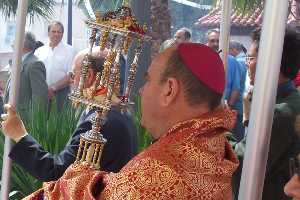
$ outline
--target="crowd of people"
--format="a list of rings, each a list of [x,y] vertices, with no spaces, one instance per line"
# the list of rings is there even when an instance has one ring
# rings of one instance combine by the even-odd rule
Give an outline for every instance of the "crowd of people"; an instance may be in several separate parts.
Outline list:
[[[171,39],[165,41],[161,46],[160,52],[153,60],[145,76],[145,84],[140,90],[142,114],[141,123],[150,133],[154,142],[141,153],[137,155],[137,134],[131,116],[120,112],[116,106],[109,112],[102,134],[109,140],[104,149],[100,171],[89,169],[78,170],[73,164],[78,149],[80,134],[91,129],[91,119],[95,114],[95,110],[84,110],[76,129],[63,150],[57,155],[51,155],[28,133],[18,114],[36,102],[44,102],[48,109],[55,102],[59,110],[65,104],[71,82],[76,89],[79,82],[81,66],[86,51],[81,51],[75,56],[73,48],[62,42],[63,24],[55,21],[50,24],[48,30],[49,42],[37,49],[34,35],[26,32],[23,51],[21,76],[22,84],[16,109],[9,105],[4,106],[7,112],[3,117],[2,128],[4,133],[16,142],[10,153],[9,157],[38,179],[51,182],[41,190],[31,195],[27,199],[38,199],[44,195],[48,199],[67,197],[74,199],[213,199],[237,199],[247,135],[251,104],[255,83],[256,64],[258,55],[261,30],[257,29],[251,33],[252,44],[248,50],[239,41],[230,41],[226,72],[219,54],[219,41],[220,33],[218,29],[209,30],[206,35],[207,39],[206,45],[193,42],[191,30],[184,28],[179,29]],[[300,64],[300,34],[295,29],[288,27],[285,34],[271,138],[262,197],[263,200],[281,200],[293,198],[297,199],[300,195],[300,170],[297,156],[300,152],[300,94],[297,89]],[[90,63],[84,88],[89,88],[95,79],[95,74],[103,69],[103,63],[107,52],[98,49],[89,57]],[[9,80],[6,87],[4,102],[8,103]],[[294,166],[295,170],[291,173],[291,158],[295,159]],[[73,71],[74,75],[72,82],[68,71]],[[73,190],[72,185],[82,185],[83,181],[84,185]]]

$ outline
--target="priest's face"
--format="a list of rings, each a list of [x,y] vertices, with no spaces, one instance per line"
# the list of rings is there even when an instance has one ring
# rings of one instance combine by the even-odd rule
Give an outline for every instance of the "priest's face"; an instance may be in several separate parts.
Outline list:
[[[163,102],[164,88],[161,82],[161,74],[163,73],[167,63],[168,53],[168,49],[163,52],[156,57],[155,57],[150,66],[145,76],[145,82],[144,86],[140,90],[141,102],[141,106],[142,114],[141,123],[151,134],[155,139],[159,138],[162,133],[166,116],[166,109]]]

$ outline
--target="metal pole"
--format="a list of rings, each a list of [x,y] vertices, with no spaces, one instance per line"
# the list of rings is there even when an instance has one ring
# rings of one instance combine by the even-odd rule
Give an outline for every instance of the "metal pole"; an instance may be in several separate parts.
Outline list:
[[[232,0],[223,0],[222,3],[222,11],[220,29],[220,50],[222,50],[221,55],[221,57],[223,61],[225,69],[227,69],[227,60],[229,45],[230,30],[231,18],[231,14]]]
[[[18,91],[19,87],[20,75],[20,71],[22,52],[24,41],[26,18],[28,6],[28,0],[18,0],[17,16],[16,33],[14,46],[13,65],[12,64],[11,84],[9,96],[9,103],[16,107]],[[9,195],[10,185],[11,163],[11,161],[8,156],[11,148],[11,142],[9,138],[5,137],[4,153],[3,158],[2,174],[1,187],[1,200],[7,200]]]
[[[68,0],[68,23],[67,38],[67,43],[70,45],[72,45],[72,0]]]
[[[272,127],[275,103],[282,53],[283,43],[288,10],[288,1],[266,1],[264,18],[258,58],[258,62],[255,81],[254,93],[251,109],[249,132],[247,136],[247,143],[243,166],[241,183],[239,196],[239,200],[260,200],[262,196],[266,166],[268,155],[271,131]]]

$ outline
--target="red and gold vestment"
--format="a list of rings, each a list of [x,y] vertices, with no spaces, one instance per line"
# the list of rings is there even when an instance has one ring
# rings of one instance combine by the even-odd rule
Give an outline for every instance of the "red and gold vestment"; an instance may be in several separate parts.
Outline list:
[[[238,165],[238,160],[224,134],[227,131],[233,128],[235,121],[235,112],[225,109],[220,109],[210,113],[206,114],[199,118],[179,123],[172,128],[157,141],[133,159],[118,173],[108,173],[96,171],[83,166],[73,165],[67,170],[62,178],[55,182],[45,184],[44,189],[37,192],[27,198],[33,200],[37,200],[43,191],[48,200],[60,200],[65,199],[80,200],[84,199],[89,200],[95,199],[104,200],[139,199],[143,200],[164,199],[215,200],[231,200],[231,177]]]

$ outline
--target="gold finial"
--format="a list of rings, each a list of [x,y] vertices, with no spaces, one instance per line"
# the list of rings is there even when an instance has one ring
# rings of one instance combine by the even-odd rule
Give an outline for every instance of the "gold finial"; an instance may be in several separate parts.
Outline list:
[[[97,23],[101,23],[102,19],[102,15],[100,11],[98,9],[95,13],[96,21]]]
[[[129,48],[130,47],[132,42],[132,38],[130,34],[127,34],[125,37],[123,47],[124,54],[127,55]]]
[[[145,34],[147,28],[139,24],[132,14],[130,6],[130,0],[122,0],[122,7],[114,11],[109,11],[105,13],[98,11],[95,12],[95,20],[88,20],[87,23],[92,30],[90,40],[90,52],[84,57],[81,68],[79,88],[72,92],[70,98],[75,105],[83,104],[89,109],[95,109],[96,113],[92,120],[92,129],[85,133],[81,134],[80,138],[80,142],[75,163],[81,165],[88,165],[95,169],[100,169],[100,162],[101,156],[106,140],[101,133],[106,117],[112,106],[115,102],[119,102],[122,110],[131,104],[129,98],[133,87],[138,66],[138,60],[141,54],[143,40],[150,40]],[[98,73],[95,81],[90,88],[86,88],[85,84],[88,69],[92,64],[88,57],[92,54],[93,47],[95,43],[97,34],[101,32],[99,44],[101,50],[108,49],[108,56],[106,54],[102,73]],[[122,53],[127,54],[129,48],[135,49],[136,53],[133,62],[130,67],[129,74],[127,78],[127,84],[124,96],[119,96],[120,84],[120,57]],[[131,45],[136,39],[138,43],[137,47]]]
[[[144,24],[143,27],[144,32],[146,33],[148,30],[148,28],[146,24]]]
[[[109,37],[110,32],[107,28],[106,30],[103,30],[100,40],[99,44],[100,48],[100,49],[102,52],[105,48],[107,44]]]
[[[123,0],[123,2],[122,6],[127,7],[129,7],[129,0]]]

